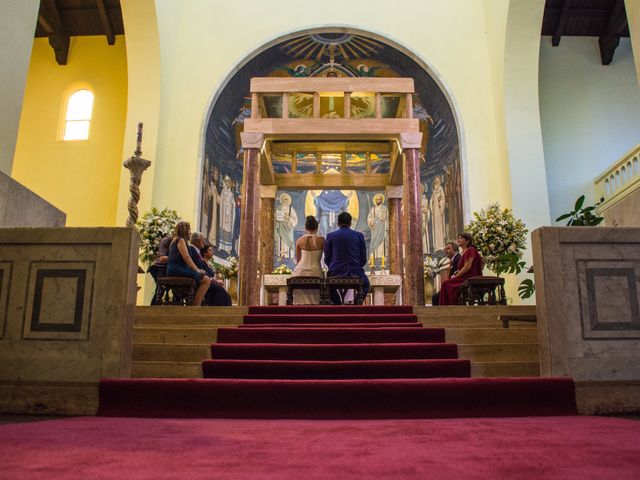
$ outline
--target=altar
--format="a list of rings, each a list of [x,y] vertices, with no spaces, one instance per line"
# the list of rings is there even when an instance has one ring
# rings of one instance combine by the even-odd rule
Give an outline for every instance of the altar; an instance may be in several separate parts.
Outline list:
[[[395,305],[402,305],[402,279],[401,275],[395,274],[367,274],[371,285],[369,294],[372,298],[373,305],[384,305],[384,293],[395,294]],[[260,305],[268,305],[268,295],[274,293],[278,293],[278,305],[286,305],[287,291],[287,280],[292,275],[280,274],[268,274],[262,276],[260,292]]]

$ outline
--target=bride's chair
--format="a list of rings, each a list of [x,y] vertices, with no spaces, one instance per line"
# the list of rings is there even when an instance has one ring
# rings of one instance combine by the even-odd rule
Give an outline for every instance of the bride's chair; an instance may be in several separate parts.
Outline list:
[[[293,305],[293,291],[296,289],[319,290],[320,304],[323,305],[330,305],[331,303],[325,279],[320,277],[298,276],[287,278],[287,298],[286,305]]]

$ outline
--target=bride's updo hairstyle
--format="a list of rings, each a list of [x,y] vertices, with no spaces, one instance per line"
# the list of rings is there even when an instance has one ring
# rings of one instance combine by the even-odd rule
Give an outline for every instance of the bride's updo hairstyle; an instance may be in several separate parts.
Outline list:
[[[313,216],[307,216],[306,218],[305,229],[313,232],[317,231],[318,227],[318,223],[317,219]]]

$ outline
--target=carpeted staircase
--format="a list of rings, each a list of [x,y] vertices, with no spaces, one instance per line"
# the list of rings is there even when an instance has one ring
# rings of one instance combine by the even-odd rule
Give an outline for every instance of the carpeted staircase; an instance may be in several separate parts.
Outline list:
[[[458,358],[457,344],[445,342],[444,328],[424,328],[410,306],[317,307],[251,307],[240,327],[218,329],[217,342],[211,345],[211,359],[202,362],[203,379],[112,379],[101,382],[99,416],[176,417],[349,419],[535,416],[542,415],[569,415],[576,414],[574,384],[569,378],[470,378],[470,361]]]

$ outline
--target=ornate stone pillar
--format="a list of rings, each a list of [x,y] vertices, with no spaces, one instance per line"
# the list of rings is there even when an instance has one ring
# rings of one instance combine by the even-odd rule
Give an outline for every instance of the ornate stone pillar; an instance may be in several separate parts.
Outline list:
[[[403,192],[402,186],[387,186],[386,191],[389,213],[389,268],[391,274],[396,274],[403,275],[404,271],[403,264],[403,255],[402,246],[404,242],[402,224],[402,213],[401,204]]]
[[[403,222],[405,229],[404,247],[405,253],[404,257],[405,273],[403,285],[403,300],[405,304],[414,305],[424,305],[424,280],[421,211],[419,159],[422,135],[420,132],[400,133],[400,144],[403,156],[403,199],[404,215]]]
[[[259,268],[260,200],[259,180],[260,152],[265,139],[263,133],[242,132],[241,136],[244,153],[244,162],[241,203],[239,267],[239,305],[257,305],[259,301],[259,286],[258,272]]]
[[[274,268],[274,221],[275,199],[277,192],[277,185],[260,185],[260,235],[259,239],[260,245],[260,274],[268,274],[272,272]]]

